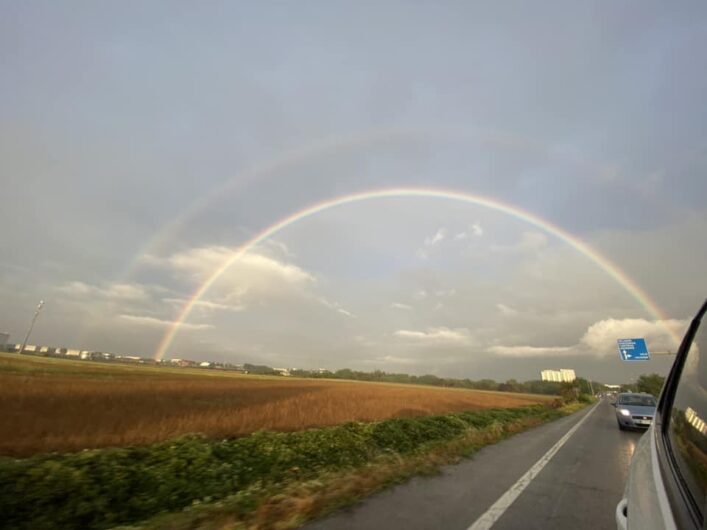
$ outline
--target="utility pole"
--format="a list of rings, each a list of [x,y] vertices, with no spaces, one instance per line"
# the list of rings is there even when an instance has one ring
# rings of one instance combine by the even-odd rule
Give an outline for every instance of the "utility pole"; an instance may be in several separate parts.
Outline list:
[[[35,312],[26,335],[19,352],[21,355],[24,351],[26,346],[33,328],[37,318],[44,304],[44,300],[40,300],[40,301]]]

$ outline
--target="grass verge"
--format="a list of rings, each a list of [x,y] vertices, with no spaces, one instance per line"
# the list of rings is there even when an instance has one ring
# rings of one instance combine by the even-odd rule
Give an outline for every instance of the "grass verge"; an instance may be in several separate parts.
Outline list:
[[[371,423],[350,423],[341,426],[288,433],[259,432],[245,438],[217,441],[194,435],[146,447],[94,450],[70,455],[42,455],[24,459],[0,458],[0,527],[23,529],[73,528],[102,529],[143,521],[138,528],[153,530],[160,529],[291,528],[416,474],[428,473],[514,433],[567,414],[584,405],[559,409],[539,405],[512,409],[495,409],[407,419],[394,419]]]

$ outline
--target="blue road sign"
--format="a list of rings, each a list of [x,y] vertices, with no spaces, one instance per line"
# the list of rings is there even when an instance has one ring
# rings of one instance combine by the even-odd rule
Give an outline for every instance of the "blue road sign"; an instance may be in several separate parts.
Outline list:
[[[623,361],[639,361],[650,360],[650,355],[645,342],[644,338],[636,338],[632,339],[618,339],[617,342],[620,355]]]

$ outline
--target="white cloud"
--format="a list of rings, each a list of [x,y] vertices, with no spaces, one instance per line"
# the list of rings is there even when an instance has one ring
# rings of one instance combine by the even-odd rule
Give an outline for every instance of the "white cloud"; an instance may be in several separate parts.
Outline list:
[[[321,297],[317,299],[322,305],[339,313],[351,318],[356,318],[356,316],[349,311],[345,309],[337,302],[333,302]]]
[[[365,360],[364,362],[372,364],[391,364],[408,365],[417,364],[419,361],[415,359],[404,357],[389,355],[385,355],[387,356],[377,357],[374,359]]]
[[[224,304],[206,300],[200,300],[193,302],[193,307],[206,310],[219,310],[240,311],[244,309],[244,307]],[[188,299],[176,298],[164,298],[163,301],[176,306],[182,306],[188,302]]]
[[[518,314],[518,310],[515,309],[509,306],[502,303],[498,303],[497,302],[496,307],[501,314],[507,316],[513,316]]]
[[[262,254],[251,252],[241,256],[228,267],[219,277],[213,289],[219,295],[213,300],[200,302],[205,309],[220,309],[243,310],[251,305],[260,304],[270,301],[287,302],[317,302],[338,313],[354,319],[355,315],[340,305],[312,292],[312,287],[317,283],[314,275],[296,265]],[[210,277],[216,271],[224,266],[233,256],[233,251],[226,247],[205,247],[193,249],[173,255],[166,260],[167,266],[179,272],[185,272],[200,281]],[[291,255],[284,245],[274,247],[284,254]]]
[[[407,310],[411,310],[412,306],[407,304],[396,302],[390,304],[390,307],[394,309]]]
[[[426,237],[424,241],[425,246],[431,247],[437,244],[445,239],[447,235],[447,229],[444,227],[438,229],[434,236]]]
[[[453,236],[453,241],[461,241],[466,239],[471,236],[477,237],[481,237],[484,233],[483,228],[479,222],[475,222],[470,226],[468,231],[464,231],[460,232]]]
[[[315,278],[310,274],[297,266],[257,253],[251,252],[243,255],[233,262],[223,275],[237,275],[245,284],[250,279],[260,276],[266,276],[270,279],[276,278],[291,284],[305,284],[314,282]],[[172,269],[189,273],[200,279],[207,278],[233,258],[234,254],[232,249],[220,246],[212,246],[191,249],[163,259],[157,258],[157,263],[168,266]]]
[[[580,340],[580,344],[586,347],[598,355],[612,355],[617,354],[617,339],[624,338],[645,338],[649,351],[676,351],[679,345],[676,337],[682,337],[688,325],[688,321],[671,319],[672,320],[651,321],[643,319],[605,319],[591,325]]]
[[[135,301],[144,300],[148,298],[146,287],[137,284],[117,283],[112,283],[105,286],[100,286],[92,285],[79,281],[74,281],[63,285],[57,289],[61,292],[73,296],[84,297],[89,296],[102,298],[117,301]]]
[[[650,351],[661,352],[670,351],[675,352],[679,346],[677,337],[681,337],[684,333],[688,323],[682,320],[649,321],[644,319],[605,319],[592,324],[580,339],[578,343],[572,346],[530,346],[526,345],[506,346],[501,345],[491,346],[486,350],[490,353],[503,356],[524,357],[540,357],[558,355],[592,354],[601,357],[618,354],[617,345],[617,340],[623,338],[645,338]]]
[[[175,322],[148,316],[143,316],[124,314],[120,314],[119,319],[135,324],[157,328],[162,328],[170,326]],[[204,330],[213,329],[214,325],[204,324],[196,324],[182,323],[179,327],[186,330]]]
[[[226,305],[233,310],[239,310],[254,304],[260,304],[271,300],[318,299],[309,291],[316,282],[314,275],[295,265],[261,254],[251,252],[241,256],[228,266],[216,279],[211,291],[218,294],[212,296],[212,300],[201,307],[216,309]],[[204,283],[227,264],[234,256],[232,249],[220,246],[193,248],[164,258],[148,258],[152,265],[167,269],[179,276],[185,276],[195,283]]]
[[[461,344],[469,344],[471,337],[468,329],[462,328],[451,329],[446,327],[431,327],[424,331],[412,330],[397,330],[392,334],[398,338],[417,342],[434,343]]]
[[[78,296],[86,295],[90,293],[97,288],[80,281],[74,281],[63,285],[57,288],[61,292],[72,295],[80,295]]]
[[[429,236],[424,239],[424,246],[418,249],[416,253],[417,257],[425,260],[429,258],[432,247],[437,245],[441,242],[445,240],[447,236],[447,229],[444,227],[438,229],[436,233],[432,236]]]
[[[424,289],[419,289],[412,295],[413,299],[418,300],[423,300],[427,298],[428,294],[426,290]]]
[[[573,351],[573,347],[546,347],[524,346],[492,346],[487,349],[488,352],[496,355],[514,357],[534,357],[558,355],[562,355],[570,353]]]

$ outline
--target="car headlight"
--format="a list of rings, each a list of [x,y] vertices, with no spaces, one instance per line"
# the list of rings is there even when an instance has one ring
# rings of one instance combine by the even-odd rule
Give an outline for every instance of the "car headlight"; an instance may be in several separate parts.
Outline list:
[[[619,409],[619,413],[624,416],[630,416],[630,411],[626,409]]]

